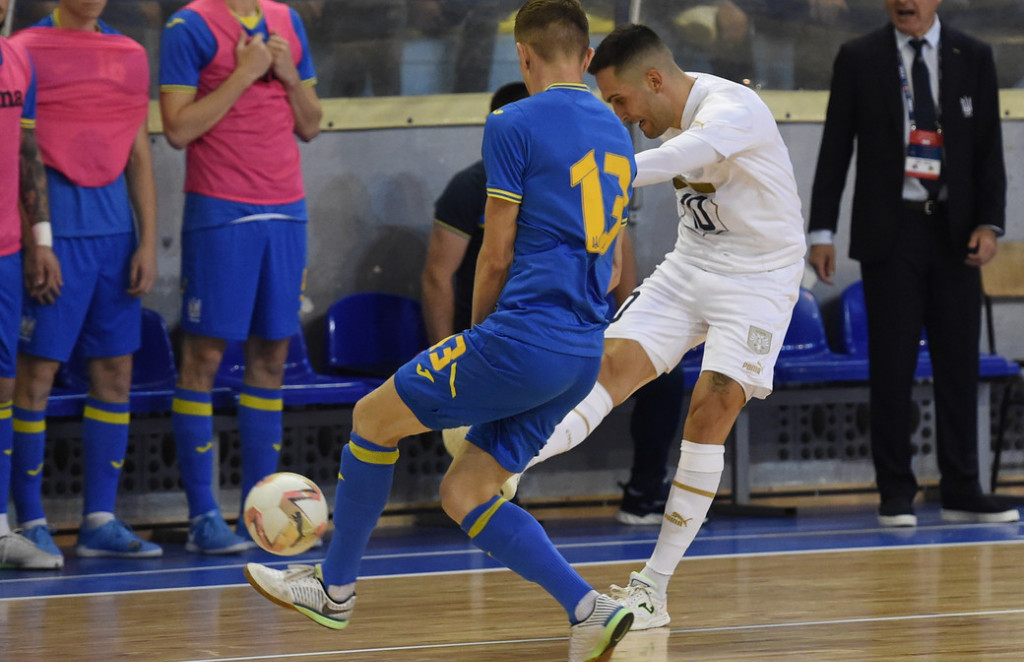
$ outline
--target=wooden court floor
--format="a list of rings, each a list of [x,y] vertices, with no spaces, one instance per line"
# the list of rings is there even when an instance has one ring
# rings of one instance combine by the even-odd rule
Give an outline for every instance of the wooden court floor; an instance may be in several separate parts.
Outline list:
[[[855,549],[788,550],[760,553],[731,553],[689,557],[680,564],[668,596],[672,622],[666,629],[629,633],[612,658],[620,662],[694,660],[1024,660],[1024,547],[1019,525],[1003,525],[1003,534],[988,542],[941,542],[956,535],[937,526],[929,543]],[[295,612],[275,607],[242,583],[240,568],[230,567],[228,576],[239,580],[212,586],[0,599],[0,659],[12,662],[130,661],[157,662],[270,660],[428,662],[494,662],[566,660],[567,626],[563,612],[542,590],[503,570],[478,570],[360,579],[359,600],[352,624],[340,633],[321,628]],[[580,573],[597,588],[623,582],[640,564],[633,562],[579,564]]]

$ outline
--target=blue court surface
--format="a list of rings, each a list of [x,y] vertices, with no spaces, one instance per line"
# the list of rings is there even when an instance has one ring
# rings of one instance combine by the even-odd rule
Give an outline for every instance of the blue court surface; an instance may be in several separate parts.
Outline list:
[[[937,504],[918,505],[919,526],[912,529],[885,529],[878,527],[873,506],[849,506],[801,509],[795,517],[738,517],[715,515],[702,528],[686,557],[771,555],[830,550],[874,549],[900,546],[963,545],[987,543],[1024,544],[1024,524],[948,524],[941,521]],[[67,564],[63,571],[3,571],[0,575],[0,599],[170,589],[204,586],[245,585],[242,568],[248,560],[284,567],[289,563],[316,563],[324,557],[325,547],[294,557],[280,557],[258,550],[235,556],[205,557],[185,552],[183,544],[166,543],[164,557],[150,560],[76,559],[72,548],[64,547]],[[372,539],[360,573],[362,577],[474,571],[500,567],[470,543],[462,531],[453,525],[439,524],[379,527]],[[543,508],[532,511],[541,519],[555,544],[572,564],[645,561],[653,550],[659,527],[619,525],[612,517],[560,519],[545,519]]]

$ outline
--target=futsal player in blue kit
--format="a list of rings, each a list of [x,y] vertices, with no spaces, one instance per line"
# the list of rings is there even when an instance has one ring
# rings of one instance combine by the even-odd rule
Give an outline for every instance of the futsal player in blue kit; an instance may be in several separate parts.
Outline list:
[[[521,576],[541,585],[564,607],[571,623],[569,661],[605,660],[632,624],[632,614],[591,588],[555,549],[540,524],[526,511],[498,496],[500,486],[530,460],[562,417],[591,388],[599,371],[609,291],[635,169],[631,139],[622,124],[581,82],[590,57],[588,20],[578,0],[529,0],[516,15],[515,34],[521,71],[532,96],[493,112],[485,125],[483,153],[488,180],[484,238],[477,265],[471,328],[425,350],[355,406],[351,439],[343,451],[334,514],[335,530],[323,564],[278,570],[254,563],[246,564],[245,576],[258,591],[276,603],[296,610],[327,628],[346,627],[355,606],[355,581],[369,537],[387,502],[402,437],[471,423],[467,450],[454,460],[441,485],[441,505],[478,547]]]
[[[48,16],[10,38],[26,49],[33,60],[38,88],[36,136],[46,169],[52,248],[62,279],[58,285],[24,298],[13,409],[14,429],[11,487],[23,536],[62,565],[63,555],[53,540],[42,504],[47,401],[58,369],[77,346],[88,359],[90,384],[82,419],[83,516],[75,551],[79,557],[153,558],[163,553],[159,545],[143,540],[115,515],[116,495],[129,441],[132,356],[141,343],[141,301],[156,279],[156,189],[147,129],[149,70],[145,49],[100,20],[106,1],[61,0]]]
[[[228,340],[245,340],[246,367],[238,405],[238,423],[242,452],[242,498],[255,483],[277,469],[282,433],[282,379],[290,339],[299,329],[299,308],[305,272],[308,215],[297,138],[308,141],[317,135],[322,112],[315,90],[316,79],[305,31],[297,13],[284,3],[265,0],[193,0],[165,23],[161,43],[160,102],[166,138],[174,147],[186,149],[185,206],[182,236],[182,356],[180,374],[172,406],[172,420],[182,481],[188,501],[190,525],[186,549],[203,554],[233,554],[254,546],[243,525],[233,533],[221,515],[212,484],[214,454],[211,391]]]

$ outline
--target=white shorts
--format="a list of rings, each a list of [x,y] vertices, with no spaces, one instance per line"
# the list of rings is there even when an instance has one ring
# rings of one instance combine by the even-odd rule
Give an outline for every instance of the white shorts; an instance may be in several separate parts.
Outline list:
[[[713,371],[726,375],[741,384],[748,400],[753,397],[764,398],[772,392],[774,367],[785,337],[804,273],[804,262],[773,271],[753,274],[726,274],[704,271],[669,255],[650,276],[630,295],[606,330],[605,337],[635,340],[642,346],[658,373],[668,372],[677,365],[686,351],[705,341],[702,371]]]

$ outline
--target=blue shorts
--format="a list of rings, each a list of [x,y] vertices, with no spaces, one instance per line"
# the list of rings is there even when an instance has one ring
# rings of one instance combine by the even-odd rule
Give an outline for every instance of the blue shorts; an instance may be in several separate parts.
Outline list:
[[[22,267],[21,252],[15,252],[0,258],[0,378],[14,378],[15,374],[18,343],[19,325],[21,317],[24,283]]]
[[[60,262],[63,284],[60,295],[52,305],[45,305],[28,296],[24,296],[19,351],[27,354],[62,362],[67,361],[78,342],[85,357],[115,357],[133,354],[140,346],[141,299],[127,294],[130,281],[130,262],[136,246],[134,234],[129,232],[112,235],[54,238],[53,250]]]
[[[453,336],[423,352],[400,368],[395,375],[395,385],[400,397],[422,424],[431,429],[442,429],[472,424],[467,440],[489,453],[505,470],[520,473],[544,444],[567,413],[587,396],[596,381],[601,363],[600,357],[578,357],[555,352],[491,332],[479,326]]]
[[[298,331],[300,300],[304,287],[306,252],[306,222],[287,220],[257,220],[239,222],[187,232],[182,234],[182,302],[181,327],[187,333],[231,340],[244,340],[252,335],[269,340],[279,340],[291,337]]]

